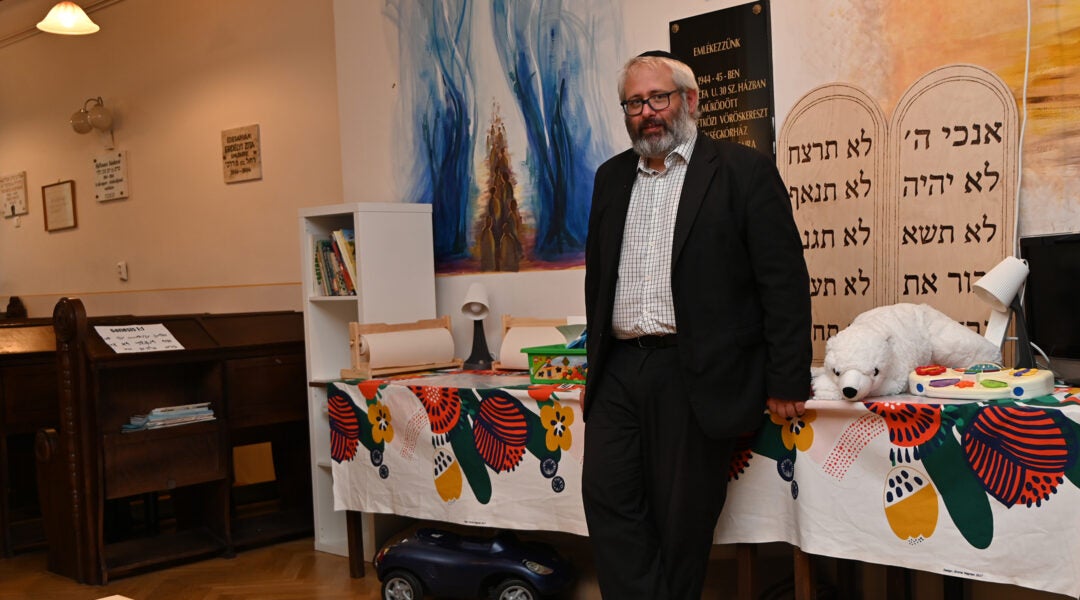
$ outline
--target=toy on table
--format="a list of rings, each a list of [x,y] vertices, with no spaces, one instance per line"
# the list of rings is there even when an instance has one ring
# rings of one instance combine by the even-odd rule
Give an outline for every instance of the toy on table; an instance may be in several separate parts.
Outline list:
[[[495,600],[533,600],[560,593],[571,585],[575,576],[573,567],[546,544],[522,541],[509,532],[499,532],[492,537],[470,536],[435,528],[421,528],[412,533],[389,543],[380,550],[373,562],[382,586],[383,600],[420,599],[426,594],[439,597],[472,598],[486,597]]]
[[[1054,378],[1051,371],[1034,368],[1004,368],[998,364],[983,363],[964,368],[950,368],[939,365],[927,365],[916,367],[909,376],[909,393],[922,396],[953,399],[984,400],[1005,398],[1026,399],[1051,394],[1054,388]]]
[[[815,399],[861,401],[865,398],[903,393],[908,387],[908,376],[916,366],[932,364],[965,365],[1001,361],[1000,349],[990,341],[943,313],[925,304],[901,303],[874,308],[857,315],[850,325],[827,340],[822,368],[813,370],[813,387]]]

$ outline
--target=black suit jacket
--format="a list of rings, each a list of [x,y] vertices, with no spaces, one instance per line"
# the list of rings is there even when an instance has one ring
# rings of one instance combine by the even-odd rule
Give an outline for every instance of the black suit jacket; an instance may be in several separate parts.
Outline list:
[[[687,171],[674,229],[671,284],[682,367],[670,376],[686,380],[693,408],[706,433],[714,437],[731,437],[754,429],[761,421],[767,397],[804,401],[810,395],[811,317],[808,274],[787,191],[772,160],[758,152],[735,143],[715,141],[699,133]],[[597,391],[613,339],[610,328],[624,226],[639,156],[629,149],[599,166],[595,178],[586,253],[585,295],[588,326],[588,370],[584,414],[588,419],[590,397]]]

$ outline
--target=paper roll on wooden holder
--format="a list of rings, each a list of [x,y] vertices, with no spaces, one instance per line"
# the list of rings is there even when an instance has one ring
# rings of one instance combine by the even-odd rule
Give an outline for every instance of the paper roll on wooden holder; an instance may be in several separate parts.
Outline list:
[[[363,335],[380,334],[437,329],[445,329],[450,333],[451,327],[449,314],[440,318],[423,320],[407,323],[390,324],[384,323],[366,323],[350,322],[349,327],[349,338],[351,361],[351,367],[340,371],[342,379],[368,379],[379,376],[397,374],[444,368],[460,368],[462,363],[461,359],[454,359],[449,361],[376,367],[372,368],[370,355],[363,347]]]

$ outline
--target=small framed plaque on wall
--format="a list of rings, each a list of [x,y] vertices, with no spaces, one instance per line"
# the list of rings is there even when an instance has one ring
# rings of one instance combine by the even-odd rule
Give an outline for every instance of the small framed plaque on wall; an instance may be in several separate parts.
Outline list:
[[[261,179],[262,173],[259,124],[221,131],[222,155],[225,183],[232,183],[244,181]]]
[[[74,180],[69,180],[47,185],[42,187],[46,231],[53,231],[76,227],[75,194]]]
[[[0,205],[5,218],[28,214],[27,197],[26,172],[23,171],[13,175],[0,176]]]
[[[127,155],[126,151],[119,151],[93,158],[95,173],[94,194],[97,201],[101,202],[128,197],[127,174]]]

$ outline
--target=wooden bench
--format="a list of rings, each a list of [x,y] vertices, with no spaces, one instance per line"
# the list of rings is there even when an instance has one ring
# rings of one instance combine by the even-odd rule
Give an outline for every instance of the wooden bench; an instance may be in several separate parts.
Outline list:
[[[117,577],[204,557],[232,555],[238,549],[312,534],[312,516],[302,313],[293,312],[109,317],[88,318],[80,300],[63,298],[54,312],[60,416],[58,427],[39,430],[35,441],[40,496],[48,548],[48,569],[83,583],[103,584]],[[250,510],[236,501],[231,448],[235,445],[269,440],[275,449],[279,496],[267,510]],[[184,349],[117,353],[97,333],[96,326],[135,327],[162,324]],[[133,415],[146,414],[155,407],[208,402],[216,419],[166,428],[121,432]]]
[[[38,505],[33,442],[35,432],[41,427],[54,427],[58,421],[58,403],[55,346],[55,339],[51,322],[47,319],[20,319],[0,322],[0,557],[11,557],[15,552],[41,547],[45,541]]]

